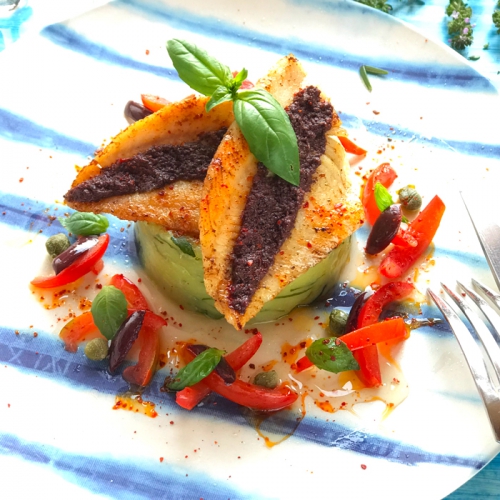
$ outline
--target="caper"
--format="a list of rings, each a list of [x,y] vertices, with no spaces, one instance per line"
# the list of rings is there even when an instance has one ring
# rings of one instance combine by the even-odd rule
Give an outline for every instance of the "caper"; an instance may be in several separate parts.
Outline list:
[[[56,257],[69,248],[71,244],[67,236],[63,233],[59,233],[48,238],[46,242],[46,247],[47,251],[52,258]]]
[[[254,379],[254,384],[271,389],[273,389],[277,386],[279,382],[279,378],[277,372],[274,370],[267,371],[261,372],[256,375]]]
[[[330,314],[328,327],[330,332],[333,336],[340,336],[344,334],[348,317],[348,314],[344,311],[340,309],[333,309]]]
[[[87,343],[84,350],[85,355],[90,359],[94,361],[100,361],[106,358],[108,351],[108,341],[103,338],[95,338]]]
[[[399,190],[399,200],[403,208],[409,211],[416,211],[420,209],[422,204],[422,200],[421,196],[413,186],[408,185]]]

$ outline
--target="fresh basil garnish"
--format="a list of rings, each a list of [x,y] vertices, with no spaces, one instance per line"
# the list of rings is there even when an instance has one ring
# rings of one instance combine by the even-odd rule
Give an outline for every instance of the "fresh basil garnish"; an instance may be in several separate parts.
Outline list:
[[[180,391],[186,387],[191,386],[199,382],[209,375],[217,366],[225,352],[214,348],[208,348],[202,352],[184,367],[180,369],[176,376],[170,382],[166,383],[166,389],[174,391]]]
[[[249,146],[251,153],[272,172],[294,185],[299,185],[300,179],[300,166],[297,139],[288,116],[285,111],[272,95],[262,89],[252,89],[238,92],[234,104],[234,110],[235,118]]]
[[[171,239],[172,241],[183,253],[188,255],[192,257],[195,257],[195,253],[193,248],[191,244],[187,238],[183,236],[179,237],[172,236]]]
[[[101,333],[109,340],[113,338],[120,327],[127,317],[127,301],[122,291],[111,285],[109,286],[104,286],[95,298],[92,303],[91,311],[95,324]]]
[[[109,223],[106,217],[102,215],[89,212],[75,212],[68,218],[59,218],[60,223],[71,233],[75,235],[82,236],[98,235],[105,232],[109,226]]]
[[[206,105],[206,111],[208,112],[216,106],[224,102],[232,100],[233,96],[231,92],[228,88],[224,86],[219,86],[214,92],[209,100]]]
[[[391,195],[387,189],[379,182],[376,182],[374,190],[374,195],[377,206],[381,212],[382,212],[392,205],[394,202]]]
[[[174,39],[167,42],[167,50],[181,79],[196,91],[211,97],[206,106],[207,111],[226,101],[233,100],[236,121],[249,145],[251,153],[272,172],[294,185],[298,186],[300,181],[300,166],[297,139],[287,114],[273,96],[263,89],[239,90],[248,73],[244,68],[233,78],[229,68],[219,62],[205,51],[196,46],[185,41]]]
[[[306,352],[307,358],[315,365],[319,368],[335,373],[351,370],[359,370],[359,365],[352,353],[343,341],[335,337],[318,339],[309,346]]]
[[[193,44],[183,40],[173,39],[167,42],[167,50],[174,66],[178,73],[180,78],[192,88],[204,95],[211,96],[219,86],[227,87],[232,79],[232,74],[229,68],[210,56],[207,52]]]

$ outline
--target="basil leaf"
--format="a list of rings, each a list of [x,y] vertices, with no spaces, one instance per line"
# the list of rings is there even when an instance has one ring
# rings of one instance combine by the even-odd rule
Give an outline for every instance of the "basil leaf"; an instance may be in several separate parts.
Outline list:
[[[382,213],[385,210],[393,204],[394,204],[392,197],[386,188],[379,182],[377,182],[374,189],[374,193],[375,199],[377,206]]]
[[[171,382],[166,385],[169,390],[178,391],[197,383],[206,377],[215,369],[224,353],[224,351],[213,348],[209,348],[204,351],[193,359],[193,360],[180,370]]]
[[[329,338],[324,338],[316,340],[306,351],[307,358],[315,365],[319,368],[335,373],[351,370],[359,370],[359,365],[352,353],[344,342],[338,338],[333,337]]]
[[[212,57],[205,51],[195,45],[183,40],[174,39],[167,41],[167,50],[174,66],[178,73],[180,78],[192,88],[204,95],[212,95],[218,87],[222,86],[227,87],[232,79],[232,75],[230,69]]]
[[[285,111],[272,95],[261,89],[253,89],[237,92],[234,104],[235,119],[248,143],[250,150],[258,160],[264,164],[270,171],[294,185],[298,186],[300,181],[300,166],[297,139],[288,116]]]
[[[229,85],[229,88],[233,91],[234,91],[238,90],[241,86],[243,82],[247,77],[248,76],[248,72],[244,67],[231,81]]]
[[[187,238],[182,236],[177,238],[173,235],[171,238],[172,241],[183,253],[188,255],[192,257],[195,257],[195,253],[193,248],[191,244]]]
[[[68,218],[59,218],[61,225],[74,235],[83,236],[97,235],[106,231],[109,226],[109,223],[106,217],[102,215],[89,212],[75,212]]]
[[[220,104],[227,101],[232,100],[233,96],[231,92],[228,88],[224,86],[219,86],[215,91],[206,105],[206,110],[208,113],[211,109]]]
[[[95,298],[91,307],[91,311],[95,324],[101,333],[109,340],[113,338],[120,327],[127,317],[127,302],[123,292],[111,285],[109,286],[104,286]]]

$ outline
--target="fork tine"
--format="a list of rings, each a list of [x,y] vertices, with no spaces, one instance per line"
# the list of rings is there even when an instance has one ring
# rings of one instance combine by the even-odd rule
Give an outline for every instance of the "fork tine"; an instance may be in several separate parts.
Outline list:
[[[493,385],[480,350],[471,334],[455,312],[449,307],[447,303],[435,294],[432,290],[428,289],[429,294],[449,324],[457,339],[468,364],[477,388],[485,406],[495,435],[496,441],[500,443],[500,397]]]
[[[457,281],[458,284],[473,301],[486,317],[493,327],[497,335],[500,337],[500,317],[486,301],[481,297],[474,292]]]
[[[487,353],[492,363],[498,379],[500,382],[500,347],[483,321],[468,305],[465,301],[454,293],[445,285],[441,283],[441,284],[444,289],[466,316],[474,328],[484,346]],[[465,286],[458,282],[457,282],[462,289],[467,293],[470,292]]]
[[[488,287],[482,284],[475,279],[471,279],[472,282],[475,288],[488,298],[494,306],[498,313],[500,314],[500,295],[495,292]]]

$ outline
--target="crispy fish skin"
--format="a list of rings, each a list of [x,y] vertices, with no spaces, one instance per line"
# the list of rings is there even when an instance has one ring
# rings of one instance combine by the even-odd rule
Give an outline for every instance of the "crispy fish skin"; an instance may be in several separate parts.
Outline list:
[[[240,314],[230,307],[231,265],[232,250],[241,228],[242,215],[257,167],[257,161],[251,153],[236,123],[230,127],[211,163],[204,183],[200,214],[200,240],[203,256],[205,283],[208,293],[214,298],[216,307],[236,329],[240,329],[288,284],[324,258],[363,223],[363,210],[359,200],[350,188],[348,177],[349,167],[343,148],[334,136],[340,132],[340,120],[334,112],[332,128],[327,134],[327,145],[319,166],[313,177],[313,183],[298,213],[292,233],[283,245],[244,313]],[[259,81],[257,85],[265,88],[285,107],[292,101],[293,95],[301,89],[306,74],[293,55],[282,59],[266,78]]]
[[[165,145],[177,145],[197,140],[200,134],[226,128],[234,121],[231,102],[222,103],[208,113],[204,110],[209,97],[192,95],[178,102],[172,103],[149,116],[131,125],[114,137],[106,147],[97,153],[93,161],[81,170],[72,184],[72,188],[93,177],[100,174],[101,170],[110,166],[120,159],[129,158],[154,146]],[[202,181],[178,181],[163,188],[145,193],[138,193],[115,196],[96,202],[68,202],[69,206],[77,210],[98,213],[109,213],[125,220],[153,222],[174,231],[198,236],[199,205],[202,189]]]

